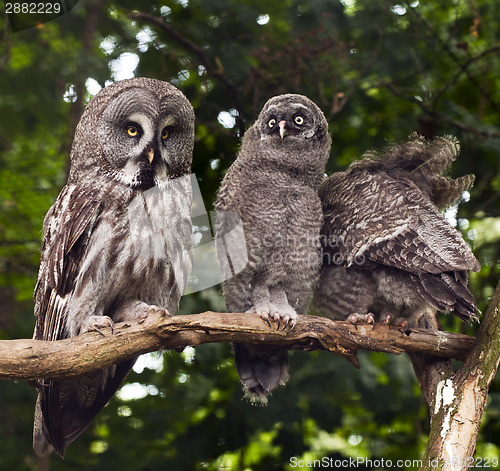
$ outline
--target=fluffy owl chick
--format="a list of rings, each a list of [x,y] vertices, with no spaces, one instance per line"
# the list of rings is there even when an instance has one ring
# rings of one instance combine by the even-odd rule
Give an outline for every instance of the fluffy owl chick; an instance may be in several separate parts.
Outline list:
[[[228,312],[242,313],[255,312],[268,322],[274,322],[277,329],[295,325],[298,313],[305,313],[319,272],[319,235],[322,222],[321,204],[317,192],[323,176],[331,144],[327,121],[321,111],[310,99],[293,93],[274,97],[266,103],[254,125],[245,133],[239,155],[228,171],[222,183],[216,203],[217,214],[218,252],[225,274],[234,273],[224,284],[224,293]],[[268,393],[288,379],[287,351],[276,348],[234,344],[236,366],[243,386],[252,400],[264,402]],[[242,222],[245,240],[231,240],[223,237],[232,229],[235,214]],[[234,274],[235,257],[241,256],[244,251],[248,259],[245,269]]]
[[[118,82],[101,90],[87,106],[77,127],[71,152],[71,165],[67,183],[45,217],[41,260],[35,292],[35,313],[37,317],[34,338],[52,341],[71,337],[90,330],[98,330],[115,322],[134,319],[137,311],[140,316],[147,315],[148,305],[157,305],[171,312],[175,310],[185,286],[187,272],[190,268],[191,202],[190,170],[194,140],[194,112],[187,98],[169,83],[145,78],[137,78]],[[134,358],[101,371],[62,381],[39,380],[34,429],[34,450],[42,456],[53,448],[62,456],[66,446],[76,438],[111,398],[134,364]]]
[[[477,320],[477,307],[473,296],[468,288],[468,270],[479,271],[480,265],[458,231],[453,228],[439,212],[459,199],[464,191],[470,188],[474,180],[473,174],[450,180],[442,175],[460,151],[457,140],[451,137],[437,138],[429,142],[414,134],[406,143],[391,146],[381,155],[369,152],[363,159],[352,164],[346,171],[333,174],[322,183],[319,193],[323,203],[324,221],[322,232],[323,262],[319,285],[315,294],[315,305],[319,313],[335,320],[360,320],[390,322],[399,321],[415,327],[422,316],[435,320],[436,311],[451,311],[464,321]]]

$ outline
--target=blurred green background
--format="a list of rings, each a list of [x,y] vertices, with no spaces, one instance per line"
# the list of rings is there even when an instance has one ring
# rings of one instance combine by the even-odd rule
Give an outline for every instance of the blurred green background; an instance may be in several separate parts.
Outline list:
[[[320,106],[329,120],[333,143],[328,173],[342,169],[368,149],[383,147],[387,141],[402,140],[415,130],[429,137],[450,133],[460,139],[462,151],[450,174],[475,173],[477,182],[460,206],[445,213],[473,248],[483,270],[471,276],[471,287],[483,313],[500,276],[500,17],[494,1],[478,0],[393,2],[385,0],[213,0],[115,1],[81,0],[71,11],[45,24],[46,16],[31,17],[33,27],[14,33],[4,12],[0,15],[0,302],[0,339],[31,338],[34,323],[32,294],[37,272],[43,218],[65,182],[73,130],[88,99],[108,82],[134,76],[148,76],[172,82],[184,92],[195,108],[197,124],[193,170],[197,176],[207,210],[211,210],[218,185],[237,153],[242,133],[254,120],[267,98],[285,92],[304,93]],[[301,470],[291,458],[354,457],[392,460],[421,458],[427,438],[428,412],[407,357],[360,352],[361,370],[327,352],[291,353],[291,381],[273,394],[267,407],[254,407],[243,400],[229,344],[214,344],[184,351],[150,355],[140,361],[126,384],[80,438],[67,448],[65,461],[54,455],[49,463],[37,461],[31,450],[31,429],[35,392],[24,381],[0,383],[0,469],[19,470],[168,470]],[[500,458],[500,382],[494,381],[483,420],[477,450],[478,457]],[[179,311],[186,314],[225,309],[219,286],[183,297]],[[474,334],[478,326],[465,326],[452,316],[441,317],[446,329]],[[131,18],[137,7],[146,14]]]

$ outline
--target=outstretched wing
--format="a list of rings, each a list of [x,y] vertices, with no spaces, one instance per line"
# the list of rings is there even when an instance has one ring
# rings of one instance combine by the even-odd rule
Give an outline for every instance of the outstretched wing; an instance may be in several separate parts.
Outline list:
[[[324,226],[323,231],[327,243],[337,248],[347,265],[363,265],[371,262],[397,268],[418,275],[425,273],[437,274],[452,271],[471,270],[478,271],[480,267],[470,248],[459,233],[442,216],[432,203],[413,181],[405,179],[396,180],[383,173],[371,173],[357,174],[356,178],[349,178],[348,174],[343,172],[334,175],[325,181],[320,190],[324,208]]]
[[[467,270],[479,271],[480,265],[460,233],[444,219],[426,193],[419,188],[414,181],[404,178],[396,179],[383,172],[372,173],[364,172],[354,175],[344,172],[332,176],[324,182],[320,191],[323,202],[325,216],[323,230],[325,238],[323,242],[328,256],[337,256],[336,263],[363,268],[372,268],[379,265],[395,268],[409,273],[420,295],[435,308],[444,311],[452,311],[464,320],[477,319],[477,307],[474,299],[467,287]]]

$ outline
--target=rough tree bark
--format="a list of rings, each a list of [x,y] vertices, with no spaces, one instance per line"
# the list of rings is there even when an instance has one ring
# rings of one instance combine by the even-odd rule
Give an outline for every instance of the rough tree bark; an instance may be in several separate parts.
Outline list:
[[[421,470],[441,469],[450,471],[467,470],[474,467],[492,467],[492,463],[488,463],[488,458],[474,455],[482,415],[486,404],[489,387],[497,371],[500,359],[500,283],[499,283],[482,320],[474,346],[460,369],[456,372],[449,366],[441,369],[441,379],[437,382],[421,383],[422,390],[429,403],[431,420],[430,432]]]
[[[286,333],[269,327],[258,315],[207,312],[200,314],[169,317],[160,309],[151,308],[148,317],[138,323],[116,323],[113,333],[109,329],[103,329],[102,333],[90,332],[71,338],[54,342],[28,339],[0,341],[0,379],[15,379],[32,380],[42,378],[60,379],[79,375],[100,369],[147,352],[163,349],[174,349],[214,342],[230,342],[253,343],[282,346],[288,349],[303,350],[326,349],[349,360],[358,367],[356,351],[361,349],[398,354],[405,352],[417,352],[442,358],[466,359],[474,343],[474,338],[465,335],[439,331],[428,331],[420,328],[407,333],[398,326],[378,325],[374,328],[370,325],[356,326],[348,322],[336,322],[318,316],[301,316],[295,330]]]

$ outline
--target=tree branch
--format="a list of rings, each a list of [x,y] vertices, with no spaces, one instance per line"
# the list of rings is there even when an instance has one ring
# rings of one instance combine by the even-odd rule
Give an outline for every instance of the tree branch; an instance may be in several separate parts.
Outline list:
[[[462,63],[456,61],[460,68],[452,80],[445,84],[437,94],[433,101],[433,106],[434,110],[436,110],[438,102],[447,90],[457,83],[462,74],[473,64],[479,61],[485,57],[491,54],[495,54],[500,52],[500,46],[495,46],[491,48],[483,51],[475,56],[470,57],[466,62]],[[486,97],[491,104],[492,101],[488,95],[487,97]],[[498,112],[498,106],[494,105]],[[471,77],[469,74],[468,76],[469,80]]]
[[[454,372],[453,365],[449,358],[442,358],[420,353],[411,353],[409,354],[413,367],[414,371],[424,398],[432,411],[435,405],[436,394],[435,393],[439,382],[451,376]],[[417,323],[417,327],[425,326],[428,328],[438,331],[443,328],[439,324],[438,320],[433,313],[427,312],[418,318]]]
[[[439,469],[452,471],[467,470],[474,466],[474,454],[482,415],[486,404],[489,387],[497,371],[500,360],[500,282],[482,320],[475,343],[470,354],[459,371],[454,375],[445,374],[436,386],[433,400],[431,406],[431,427],[426,451],[423,460],[424,465],[421,470]]]
[[[234,342],[273,345],[293,350],[326,349],[349,360],[359,368],[355,352],[360,349],[397,354],[404,352],[417,352],[442,358],[466,359],[474,343],[474,338],[461,334],[421,329],[404,332],[399,326],[378,324],[373,328],[368,325],[356,326],[348,322],[336,322],[318,316],[301,316],[295,329],[287,333],[270,328],[257,314],[240,314],[207,312],[198,314],[167,317],[162,309],[151,307],[147,319],[137,322],[116,323],[113,333],[107,328],[102,333],[90,332],[71,338],[54,342],[28,339],[0,341],[0,379],[36,380],[41,378],[60,379],[88,373],[137,356],[144,353],[164,349],[176,349],[208,343]]]

